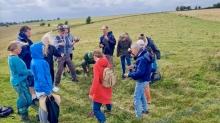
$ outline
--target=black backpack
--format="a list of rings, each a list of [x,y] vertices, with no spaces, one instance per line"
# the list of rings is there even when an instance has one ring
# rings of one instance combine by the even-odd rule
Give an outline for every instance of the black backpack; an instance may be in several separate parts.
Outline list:
[[[59,113],[60,111],[59,106],[56,102],[53,96],[47,96],[46,101],[46,106],[48,114],[48,121],[51,123],[58,123]]]
[[[12,108],[13,107],[0,107],[0,117],[6,117],[13,113],[14,112]]]

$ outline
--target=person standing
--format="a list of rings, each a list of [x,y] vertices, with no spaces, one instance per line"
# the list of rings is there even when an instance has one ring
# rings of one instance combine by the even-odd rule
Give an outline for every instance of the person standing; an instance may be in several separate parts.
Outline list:
[[[107,88],[102,85],[103,79],[103,73],[105,68],[109,66],[109,64],[107,58],[103,55],[101,51],[97,50],[96,49],[93,53],[94,59],[96,62],[93,67],[93,78],[94,76],[92,83],[89,94],[89,98],[93,101],[93,112],[99,123],[105,123],[106,119],[105,115],[101,110],[101,106],[105,104],[107,109],[106,112],[111,112],[112,108],[112,88]]]
[[[30,47],[33,43],[30,38],[32,33],[31,32],[31,28],[28,26],[22,26],[20,29],[18,36],[18,40],[17,41],[21,44],[22,48],[21,52],[18,56],[23,60],[26,65],[27,69],[30,69],[31,60],[32,60],[31,56]],[[35,105],[38,100],[37,99],[34,88],[34,82],[33,75],[30,74],[27,79],[28,79],[28,82],[29,90],[32,96],[32,103]]]
[[[131,64],[131,57],[128,51],[129,48],[131,47],[132,41],[129,36],[128,33],[125,33],[123,34],[119,37],[117,48],[117,57],[120,57],[122,70],[122,79],[126,78],[124,76],[124,75],[126,71],[126,62],[129,67]]]
[[[103,34],[100,38],[100,40],[99,45],[101,49],[102,47],[102,51],[103,53],[106,57],[111,65],[113,66],[113,56],[116,43],[116,40],[114,36],[112,31],[109,31],[109,27],[107,25],[103,25],[101,29],[102,29],[103,33]]]
[[[150,82],[151,68],[152,61],[153,59],[149,53],[144,49],[143,49],[136,43],[131,46],[131,52],[132,56],[136,58],[136,62],[132,71],[127,74],[123,75],[126,77],[129,77],[135,80],[136,80],[136,84],[134,94],[134,104],[136,117],[139,119],[141,119],[143,113],[148,114],[148,104],[146,103],[145,90],[146,85]]]
[[[74,46],[77,42],[79,42],[80,39],[78,37],[74,37],[70,32],[70,27],[67,25],[63,25],[65,32],[66,38],[70,43],[69,48],[68,46],[68,51],[70,54],[70,58],[72,61],[73,57],[73,50],[75,49]],[[64,72],[64,76],[67,71],[69,73],[70,72],[67,66],[67,64],[65,61],[64,66],[64,70],[65,68]]]
[[[28,109],[31,104],[32,101],[30,92],[29,91],[27,83],[27,78],[30,73],[31,75],[31,71],[28,70],[23,60],[18,57],[21,51],[21,47],[17,41],[12,41],[8,47],[8,51],[10,51],[10,55],[8,57],[8,63],[10,71],[10,81],[13,87],[17,93],[18,94],[17,103],[18,114],[21,116],[21,120],[24,121],[28,121],[29,119],[28,113]]]
[[[50,67],[50,72],[52,80],[52,86],[54,83],[54,56],[57,57],[61,57],[61,55],[58,51],[55,46],[51,45],[50,37],[50,33],[46,33],[42,38],[41,40],[43,44],[43,52],[44,58],[48,63]]]
[[[39,102],[46,96],[50,96],[52,93],[52,81],[50,73],[50,69],[49,65],[45,59],[44,61],[43,48],[44,47],[42,42],[41,42],[33,44],[31,47],[30,47],[32,59],[31,64],[31,70],[34,76],[35,84],[34,83],[34,88],[36,92],[37,97],[40,101]],[[49,122],[47,120],[48,113],[47,112],[43,110],[41,106],[39,106],[39,118],[41,123],[45,123]]]
[[[58,90],[60,88],[56,87],[60,84],[61,78],[62,73],[64,69],[64,64],[67,63],[67,65],[71,73],[72,81],[77,82],[78,82],[78,81],[75,70],[75,65],[73,64],[71,59],[70,56],[69,48],[71,44],[68,39],[66,35],[65,34],[65,30],[64,25],[58,25],[58,29],[59,35],[56,36],[56,40],[55,44],[57,49],[58,49],[58,51],[61,55],[63,57],[59,57],[58,60],[58,68],[55,78],[55,86]]]

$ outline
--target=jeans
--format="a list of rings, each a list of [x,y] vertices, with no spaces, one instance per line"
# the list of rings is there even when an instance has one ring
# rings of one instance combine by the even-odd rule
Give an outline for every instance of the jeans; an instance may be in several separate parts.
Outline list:
[[[17,86],[13,86],[13,87],[17,93],[18,94],[17,103],[16,103],[17,105],[18,113],[22,115],[27,115],[28,113],[28,109],[31,104],[32,104],[32,97],[29,91],[29,89],[26,81],[24,81],[20,82]]]
[[[40,123],[49,123],[48,120],[48,112],[44,111],[43,109],[39,107],[39,115]]]
[[[105,123],[106,119],[105,115],[102,111],[101,113],[101,108],[102,104],[97,102],[93,102],[93,110],[94,114],[96,117],[99,123]],[[106,104],[106,107],[108,111],[111,111],[112,107],[112,105],[110,104]]]
[[[120,57],[121,61],[122,73],[123,76],[125,74],[126,68],[126,62],[129,67],[131,64],[131,59],[129,55],[123,55]]]
[[[147,84],[147,82],[136,82],[135,90],[134,95],[134,101],[135,113],[137,118],[141,118],[142,116],[142,112],[144,111],[148,111],[148,106],[146,102],[145,91],[145,87]]]
[[[71,73],[72,79],[76,79],[76,77],[75,66],[72,62],[69,55],[65,55],[62,57],[58,58],[58,68],[55,79],[55,85],[58,86],[60,84],[61,78],[62,73],[64,69],[64,64],[67,63],[67,65]]]

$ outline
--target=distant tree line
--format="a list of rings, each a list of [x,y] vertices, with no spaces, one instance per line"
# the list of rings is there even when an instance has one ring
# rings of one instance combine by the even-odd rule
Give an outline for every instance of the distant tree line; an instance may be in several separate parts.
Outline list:
[[[51,21],[56,20],[60,20],[59,16],[58,18],[52,20],[50,19],[46,20],[42,19],[30,20],[19,22],[0,22],[0,26],[6,26],[7,27],[12,25],[23,24],[37,22],[41,22],[40,25],[40,26],[44,26],[45,25],[44,21]],[[48,24],[48,28],[50,25],[51,24]]]
[[[182,11],[195,10],[206,9],[219,8],[220,8],[220,3],[216,3],[216,4],[211,5],[213,6],[203,8],[200,6],[196,6],[193,8],[190,6],[178,6],[176,7],[176,11]]]
[[[176,9],[176,11],[184,11],[193,10],[202,9],[202,7],[200,6],[195,6],[195,8],[193,8],[190,6],[177,6]]]

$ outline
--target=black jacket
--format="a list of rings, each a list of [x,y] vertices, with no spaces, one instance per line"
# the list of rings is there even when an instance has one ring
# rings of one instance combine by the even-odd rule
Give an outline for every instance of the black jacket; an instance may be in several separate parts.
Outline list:
[[[48,51],[48,55],[46,56],[44,56],[44,58],[48,63],[50,66],[50,68],[53,68],[54,64],[53,60],[53,56],[57,57],[61,57],[60,53],[58,51],[55,47],[56,46],[50,45],[49,44]]]
[[[120,56],[126,55],[129,55],[128,50],[131,46],[132,42],[130,39],[126,39],[125,41],[121,40],[118,41],[117,50],[117,54],[118,58]]]
[[[103,46],[102,50],[105,55],[108,55],[113,56],[116,43],[116,40],[112,32],[109,32],[107,36],[108,38],[108,39],[107,41],[104,37],[104,35],[100,37],[100,43],[98,43],[104,45],[104,48]]]
[[[156,56],[157,59],[160,59],[161,56],[160,51],[156,45],[155,44],[153,40],[149,37],[147,37],[148,43],[146,47],[147,48],[151,48],[153,52]]]

